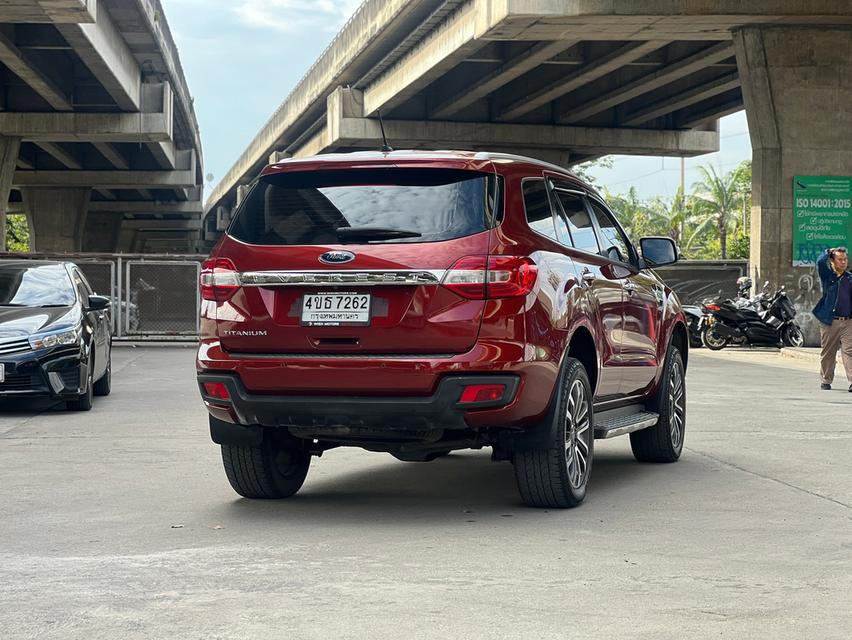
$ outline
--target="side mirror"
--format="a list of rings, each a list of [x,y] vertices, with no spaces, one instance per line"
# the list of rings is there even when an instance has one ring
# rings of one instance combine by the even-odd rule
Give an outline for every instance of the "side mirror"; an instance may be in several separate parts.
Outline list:
[[[643,259],[647,263],[649,267],[658,267],[676,263],[678,259],[679,253],[676,244],[671,238],[663,237],[648,237],[640,239],[640,246]]]
[[[89,295],[87,302],[87,311],[99,311],[107,309],[111,306],[111,300],[107,297],[96,295]]]

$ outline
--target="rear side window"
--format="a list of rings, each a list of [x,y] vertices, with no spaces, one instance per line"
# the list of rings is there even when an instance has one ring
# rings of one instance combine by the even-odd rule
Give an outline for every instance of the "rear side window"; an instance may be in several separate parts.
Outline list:
[[[523,181],[523,195],[527,221],[530,228],[540,234],[555,240],[556,235],[551,208],[544,179],[531,179]]]
[[[320,171],[283,173],[261,178],[237,212],[228,234],[250,244],[271,245],[394,243],[444,241],[475,234],[490,228],[495,215],[497,182],[494,176],[477,172],[439,169],[383,169],[373,170]]]

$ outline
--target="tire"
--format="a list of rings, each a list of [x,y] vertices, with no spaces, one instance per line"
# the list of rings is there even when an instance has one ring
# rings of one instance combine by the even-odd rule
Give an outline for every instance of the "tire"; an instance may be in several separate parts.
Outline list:
[[[240,495],[247,498],[266,499],[277,499],[291,497],[302,487],[308,471],[311,457],[304,443],[285,434],[268,429],[260,445],[221,445],[223,462],[226,475],[233,489]]]
[[[713,326],[705,328],[702,334],[702,341],[707,348],[713,351],[718,351],[723,349],[729,344],[729,338],[725,336],[719,336],[714,330]]]
[[[89,369],[86,392],[78,396],[76,400],[67,401],[66,404],[67,409],[74,411],[91,411],[93,403],[94,384],[92,378],[92,368],[90,367]]]
[[[106,370],[102,377],[94,383],[93,390],[94,395],[99,396],[108,396],[111,392],[111,350],[109,351]]]
[[[804,344],[804,336],[799,327],[792,324],[785,327],[782,334],[782,340],[784,345],[790,347],[802,347]]]
[[[544,448],[516,452],[513,461],[517,486],[524,503],[533,507],[567,508],[578,506],[585,497],[593,460],[594,446],[594,424],[592,391],[587,373],[579,360],[567,358],[560,374],[555,402],[555,410],[549,413],[548,446]]]
[[[683,450],[686,421],[686,392],[685,369],[681,355],[677,348],[670,345],[659,390],[651,408],[659,413],[659,422],[653,427],[630,433],[631,446],[635,459],[641,462],[670,463],[678,460]]]

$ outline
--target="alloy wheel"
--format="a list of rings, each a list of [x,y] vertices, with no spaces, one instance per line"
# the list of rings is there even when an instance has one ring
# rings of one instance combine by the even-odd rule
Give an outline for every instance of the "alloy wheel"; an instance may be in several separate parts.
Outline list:
[[[591,428],[591,416],[585,387],[581,380],[575,380],[570,387],[565,420],[565,453],[568,469],[569,480],[573,489],[580,489],[586,483],[589,467]]]
[[[669,400],[670,434],[672,447],[677,451],[683,443],[685,423],[685,399],[684,378],[682,365],[676,361],[673,364],[669,381]]]

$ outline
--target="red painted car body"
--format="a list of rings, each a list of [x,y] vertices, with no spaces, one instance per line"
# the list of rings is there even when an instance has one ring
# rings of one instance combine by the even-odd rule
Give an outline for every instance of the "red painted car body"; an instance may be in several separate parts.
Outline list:
[[[207,271],[219,265],[223,291],[208,291],[203,302],[197,367],[203,398],[218,424],[277,427],[327,446],[346,444],[393,452],[397,443],[448,441],[453,449],[461,442],[497,445],[499,432],[519,432],[538,424],[548,412],[561,366],[570,349],[583,363],[591,380],[596,411],[643,403],[657,392],[668,347],[674,339],[686,360],[686,324],[675,294],[650,270],[642,268],[641,259],[625,237],[615,243],[627,256],[575,248],[572,239],[550,231],[546,213],[534,225],[529,222],[531,202],[549,202],[554,225],[559,227],[561,206],[607,207],[593,188],[558,167],[515,156],[467,152],[393,152],[341,154],[286,161],[263,169],[260,182],[353,172],[454,171],[486,176],[492,219],[481,231],[441,241],[295,243],[286,245],[249,243],[235,237],[234,226],[214,248]],[[369,326],[306,326],[303,320],[307,294],[318,292],[370,293]],[[503,391],[470,391],[484,394],[477,403],[459,403],[469,380],[485,387],[494,376],[511,382]],[[506,296],[478,295],[475,268],[485,264],[500,282],[487,283]],[[351,278],[418,274],[428,280],[417,284],[359,283]],[[203,384],[219,381],[228,385],[226,402]],[[334,260],[354,253],[352,261],[338,265],[319,261],[328,252]],[[594,227],[601,246],[604,222]],[[474,296],[462,295],[465,286],[473,286]],[[615,222],[607,233],[623,233]],[[452,378],[450,391],[440,386]],[[231,283],[229,273],[242,274]]]

